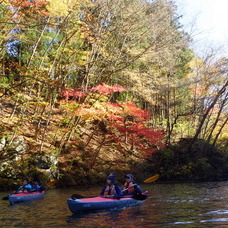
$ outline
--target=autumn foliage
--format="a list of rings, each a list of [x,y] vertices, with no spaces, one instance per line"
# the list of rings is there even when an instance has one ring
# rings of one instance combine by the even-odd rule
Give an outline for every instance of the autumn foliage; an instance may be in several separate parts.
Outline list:
[[[103,122],[106,127],[107,131],[105,132],[106,136],[106,140],[113,143],[120,152],[124,154],[131,153],[129,154],[135,153],[135,156],[141,158],[145,158],[150,155],[154,152],[164,147],[163,140],[164,135],[162,131],[158,130],[154,130],[147,126],[147,124],[152,117],[148,111],[144,110],[137,106],[131,101],[111,103],[107,101],[100,101],[98,100],[92,104],[94,105],[89,105],[85,103],[82,104],[72,111],[73,114],[80,116],[81,119],[85,121],[91,121],[98,120],[99,122]],[[103,95],[110,96],[115,92],[121,92],[126,90],[118,85],[112,85],[102,84],[90,89],[90,92],[83,92],[79,89],[69,89],[63,90],[61,95],[65,98],[65,102],[73,98],[78,98],[84,96],[89,96],[94,93]]]
[[[182,28],[174,1],[122,0],[117,1],[105,0],[100,1],[82,0],[0,0],[0,20],[1,24],[0,37],[1,50],[0,79],[0,146],[8,140],[4,149],[0,149],[4,159],[0,159],[0,175],[9,173],[10,177],[17,177],[18,168],[11,174],[11,160],[8,156],[12,149],[11,142],[18,137],[23,137],[27,148],[28,162],[21,156],[30,174],[37,170],[39,164],[33,161],[34,156],[47,158],[51,154],[57,158],[51,159],[48,171],[54,167],[60,171],[49,175],[60,175],[67,180],[75,178],[75,185],[80,180],[98,180],[114,168],[123,172],[138,166],[143,166],[139,174],[158,170],[161,160],[170,165],[169,170],[180,166],[180,150],[171,154],[169,147],[181,139],[193,139],[185,141],[190,145],[182,154],[186,157],[186,151],[194,151],[194,142],[199,143],[201,138],[221,149],[227,154],[227,123],[228,85],[227,78],[228,58],[213,59],[214,51],[206,54],[205,59],[197,58],[190,48],[191,37]],[[210,166],[200,156],[197,170]],[[188,170],[196,164],[194,152],[189,157]],[[165,146],[168,145],[167,151],[154,152]],[[15,162],[20,167],[17,150]],[[154,162],[153,155],[158,157],[158,162]],[[144,164],[152,163],[152,169]],[[5,161],[10,162],[5,167]],[[173,159],[173,163],[168,162]]]
[[[47,1],[43,0],[34,0],[30,1],[26,0],[12,0],[10,1],[5,1],[5,3],[6,3],[15,9],[17,12],[14,16],[14,18],[17,17],[24,17],[22,16],[30,17],[33,13],[33,18],[34,16],[35,15],[48,16],[49,14],[47,10],[46,11],[46,6],[48,3]]]
[[[140,151],[139,157],[140,156],[146,157],[149,156],[154,152],[164,147],[163,140],[164,135],[162,131],[158,131],[147,127],[147,123],[151,117],[147,111],[141,109],[131,102],[127,102],[120,104],[118,104],[119,108],[118,112],[114,113],[110,113],[108,117],[110,127],[116,134],[110,137],[115,141],[115,143],[119,144],[119,148],[122,148],[122,151],[125,150],[131,153],[134,151]],[[115,103],[114,105],[116,108],[117,106]]]
[[[88,94],[89,93],[85,92],[80,88],[75,89],[69,88],[67,88],[61,92],[61,96],[65,98],[67,100],[71,99],[75,99],[87,96]]]
[[[107,95],[111,94],[115,92],[121,92],[126,90],[125,88],[119,85],[115,85],[111,86],[104,83],[102,84],[92,88],[91,91],[94,91],[98,93],[103,95]]]

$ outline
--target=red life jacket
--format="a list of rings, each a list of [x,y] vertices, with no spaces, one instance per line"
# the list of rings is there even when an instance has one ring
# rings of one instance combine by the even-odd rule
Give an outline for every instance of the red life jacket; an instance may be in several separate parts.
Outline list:
[[[115,185],[110,185],[112,186],[107,185],[104,192],[104,196],[112,195],[116,195],[117,194],[115,189]]]
[[[123,191],[125,189],[129,189],[125,191],[122,192],[125,194],[134,194],[135,190],[135,187],[134,189],[135,184],[132,182],[125,182],[124,186],[123,187]]]

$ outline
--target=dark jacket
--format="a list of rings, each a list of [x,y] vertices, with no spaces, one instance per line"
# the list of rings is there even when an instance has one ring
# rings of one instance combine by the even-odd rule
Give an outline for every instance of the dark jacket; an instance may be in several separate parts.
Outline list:
[[[41,192],[45,190],[45,187],[41,185],[35,185],[33,186],[31,191],[34,192]]]

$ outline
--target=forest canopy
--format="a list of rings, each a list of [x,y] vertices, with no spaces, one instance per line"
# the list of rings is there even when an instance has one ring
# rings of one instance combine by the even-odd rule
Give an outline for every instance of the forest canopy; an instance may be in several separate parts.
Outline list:
[[[202,145],[211,145],[225,161],[228,143],[227,126],[228,117],[227,112],[227,82],[228,58],[214,59],[209,55],[199,59],[190,47],[191,39],[180,23],[175,2],[166,0],[147,1],[143,0],[30,0],[3,0],[0,4],[0,110],[0,162],[0,170],[6,173],[1,178],[19,178],[23,176],[43,176],[47,179],[57,178],[66,182],[78,183],[73,176],[77,175],[80,185],[94,176],[99,180],[112,171],[125,172],[136,166],[139,174],[143,172],[152,174],[174,166],[176,161],[171,159],[172,165],[164,167],[164,162],[176,149],[169,153],[164,149],[185,141],[186,153],[191,155],[195,145],[203,141]],[[18,145],[24,148],[18,153]],[[191,156],[184,163],[191,162]],[[189,178],[193,169],[188,170]],[[202,163],[199,167],[206,165]]]

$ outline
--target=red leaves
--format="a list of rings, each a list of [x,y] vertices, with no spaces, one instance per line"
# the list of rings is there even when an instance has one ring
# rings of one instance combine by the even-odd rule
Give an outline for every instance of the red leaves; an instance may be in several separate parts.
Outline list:
[[[144,119],[145,120],[149,119],[149,112],[144,110],[137,106],[133,103],[131,101],[123,104],[123,109],[124,107],[125,112],[131,115],[140,120]]]
[[[77,98],[79,98],[85,97],[89,94],[88,93],[83,91],[79,88],[77,89],[67,88],[61,92],[61,95],[67,100]]]
[[[164,132],[160,131],[153,130],[145,126],[145,122],[135,123],[136,122],[128,123],[126,126],[126,123],[119,121],[112,123],[112,127],[116,128],[118,131],[118,137],[115,137],[115,142],[118,139],[121,144],[126,143],[124,144],[134,145],[135,148],[140,151],[146,156],[150,155],[158,149],[164,147],[163,140]]]
[[[94,91],[98,93],[103,95],[107,95],[111,94],[115,92],[121,92],[126,90],[125,88],[119,85],[113,85],[111,86],[104,83],[102,84],[92,88],[91,91]]]
[[[141,152],[141,155],[144,157],[150,156],[154,152],[160,148],[164,147],[163,140],[164,133],[161,131],[157,131],[150,128],[146,126],[146,122],[150,117],[148,112],[138,107],[131,102],[121,104],[108,104],[107,108],[108,107],[116,108],[115,112],[109,112],[108,118],[109,122],[109,125],[112,130],[113,134],[114,134],[113,139],[116,143],[120,143],[122,146],[129,147],[129,150],[134,149]]]
[[[28,7],[31,8],[38,9],[48,4],[45,0],[32,0],[34,1],[30,0],[31,1],[25,0],[11,0],[10,3],[12,6],[16,7],[20,7],[24,8]]]
[[[109,95],[115,92],[119,92],[126,91],[124,90],[126,89],[119,85],[113,85],[111,86],[103,83],[102,85],[99,85],[90,89],[90,91],[98,93],[102,95]],[[88,92],[83,91],[83,88],[79,88],[75,89],[71,88],[65,88],[61,93],[62,96],[66,99],[78,98],[83,97],[85,97],[90,93]]]
[[[49,15],[48,11],[46,10],[46,6],[48,3],[44,0],[29,0],[31,1],[25,0],[11,0],[10,3],[11,6],[18,9],[17,12],[17,16],[23,16],[20,14],[24,14],[22,15],[30,17],[32,16],[31,14],[33,14],[33,16],[34,17],[38,15],[47,16]]]
[[[99,99],[94,101],[91,105],[81,103],[78,108],[74,110],[74,114],[80,116],[82,120],[98,120],[103,122],[107,126],[109,133],[106,137],[107,137],[109,141],[113,142],[118,146],[117,150],[126,155],[126,154],[130,152],[137,151],[136,153],[141,153],[140,156],[145,157],[149,156],[158,149],[164,147],[163,140],[164,135],[162,131],[153,130],[147,126],[147,122],[151,117],[149,112],[140,108],[130,101],[123,103],[110,103],[106,102],[106,99],[100,100]],[[66,100],[85,97],[86,101],[91,96],[91,92],[94,93],[98,93],[105,96],[109,95],[115,92],[120,92],[125,90],[122,86],[116,85],[110,86],[106,84],[102,84],[92,88],[89,92],[84,92],[82,88],[74,89],[68,88],[62,91],[62,95]],[[121,147],[121,150],[118,148]]]

